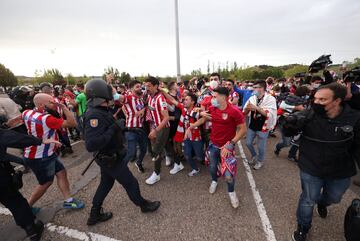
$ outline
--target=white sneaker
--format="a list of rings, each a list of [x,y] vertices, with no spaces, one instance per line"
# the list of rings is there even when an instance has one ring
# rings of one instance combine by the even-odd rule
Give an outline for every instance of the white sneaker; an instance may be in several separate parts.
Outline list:
[[[188,172],[188,176],[191,177],[195,176],[196,175],[200,172],[200,169],[195,170],[194,168],[189,174]]]
[[[174,174],[173,175],[184,169],[184,167],[182,163],[180,161],[180,164],[177,164],[175,163],[173,168],[170,170],[170,174]]]
[[[263,164],[263,162],[261,162],[257,161],[254,167],[253,168],[253,169],[258,170],[261,168],[262,168]]]
[[[232,207],[234,208],[238,208],[239,204],[239,201],[235,191],[233,192],[229,192],[229,195]]]
[[[171,158],[167,156],[166,156],[165,160],[166,158],[165,162],[166,166],[170,166],[171,164]]]
[[[160,181],[160,173],[158,176],[154,171],[151,176],[146,180],[146,184],[152,185],[159,181]]]
[[[209,189],[209,193],[211,194],[215,193],[217,186],[217,182],[216,181],[212,181],[210,186]]]

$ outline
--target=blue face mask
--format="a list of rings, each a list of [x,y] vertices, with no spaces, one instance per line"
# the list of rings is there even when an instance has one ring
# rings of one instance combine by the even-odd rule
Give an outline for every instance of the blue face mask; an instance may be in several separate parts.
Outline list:
[[[120,99],[120,94],[116,93],[112,95],[114,96],[113,97],[114,101],[116,101]]]
[[[257,96],[258,98],[260,94],[257,90],[254,90],[253,93],[253,95]]]
[[[211,101],[212,106],[217,107],[221,106],[220,105],[217,100],[216,98],[212,98]]]

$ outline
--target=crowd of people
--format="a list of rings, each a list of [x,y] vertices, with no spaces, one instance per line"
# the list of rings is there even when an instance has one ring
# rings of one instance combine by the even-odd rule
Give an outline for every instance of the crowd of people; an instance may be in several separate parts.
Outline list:
[[[298,227],[292,236],[295,241],[304,241],[311,227],[314,206],[321,217],[326,219],[328,206],[339,202],[350,184],[350,177],[356,174],[356,161],[360,165],[360,77],[355,77],[351,81],[337,77],[336,73],[324,70],[323,77],[319,75],[276,79],[269,76],[266,80],[246,81],[223,79],[217,72],[205,77],[195,77],[187,81],[165,83],[150,75],[143,83],[135,79],[123,85],[114,85],[113,75],[107,75],[106,80],[92,79],[85,85],[68,86],[57,88],[48,83],[40,84],[39,93],[28,87],[18,87],[17,93],[9,93],[10,98],[1,95],[0,113],[3,126],[45,141],[29,145],[24,149],[22,161],[16,160],[32,171],[39,182],[23,209],[31,208],[34,215],[40,210],[33,205],[44,195],[56,176],[58,186],[64,197],[63,208],[83,209],[84,203],[71,196],[66,171],[58,157],[73,153],[70,142],[83,139],[87,150],[94,153],[96,161],[101,169],[101,181],[93,199],[91,211],[87,224],[92,225],[112,218],[112,212],[103,212],[102,203],[116,180],[125,188],[131,200],[145,212],[152,212],[159,208],[161,202],[145,200],[141,195],[139,184],[128,168],[132,162],[140,173],[149,173],[143,166],[145,155],[149,154],[154,165],[145,184],[153,185],[160,181],[162,163],[171,167],[170,174],[175,175],[184,169],[185,162],[191,167],[187,175],[193,179],[201,171],[210,171],[209,194],[215,194],[219,177],[225,177],[230,203],[234,209],[240,205],[234,188],[238,161],[235,155],[236,142],[244,138],[250,154],[249,163],[255,171],[265,167],[267,158],[266,151],[269,136],[274,136],[277,128],[280,138],[273,151],[276,156],[288,146],[288,160],[299,164],[302,191],[297,210]],[[15,216],[15,221],[31,235],[39,228],[32,217],[26,225]],[[7,202],[0,200],[6,207]],[[36,234],[33,240],[38,240]],[[25,97],[19,95],[26,93]]]

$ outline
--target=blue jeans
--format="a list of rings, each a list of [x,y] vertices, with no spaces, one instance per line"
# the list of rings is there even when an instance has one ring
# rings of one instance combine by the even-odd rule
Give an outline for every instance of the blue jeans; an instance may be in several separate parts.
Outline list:
[[[209,146],[208,151],[209,149],[210,167],[210,172],[212,180],[213,181],[217,182],[217,178],[218,178],[217,174],[218,166],[219,162],[221,162],[220,151],[219,147],[215,146],[214,144],[210,143]],[[235,180],[235,179],[229,171],[226,171],[225,173],[225,177],[227,182],[228,190],[228,192],[234,192]]]
[[[59,172],[65,169],[63,164],[62,163],[58,158],[56,154],[50,155],[52,156],[36,159],[29,159],[24,157],[23,159],[25,164],[30,168],[36,177],[40,185],[43,185],[54,180],[55,175]]]
[[[252,156],[253,157],[257,157],[257,161],[262,162],[264,161],[267,139],[269,132],[267,132],[255,131],[249,128],[248,128],[246,136],[246,145]],[[258,154],[257,154],[253,145],[253,143],[256,137],[257,137]]]
[[[139,157],[136,162],[138,164],[142,164],[144,158],[146,154],[147,148],[147,137],[144,132],[139,132],[127,131],[129,132],[125,132],[125,134],[127,141],[127,153],[124,159],[124,161],[128,162],[136,159],[137,144],[138,146],[139,144],[139,151],[140,149]]]
[[[76,127],[81,134],[82,136],[83,132],[83,116],[78,116],[75,112],[75,117],[77,124],[77,126]]]
[[[302,171],[300,171],[301,184],[302,190],[299,201],[296,216],[297,214],[297,221],[299,225],[303,226],[305,231],[308,231],[311,227],[313,212],[313,208],[315,204],[319,204],[324,206],[328,206],[335,203],[339,203],[343,195],[350,185],[351,180],[350,178],[338,179],[323,179],[309,174]]]
[[[202,141],[198,141],[184,140],[184,152],[185,158],[190,165],[193,170],[198,170],[198,167],[195,160],[194,160],[192,156],[193,156],[192,153],[195,153],[195,155],[199,162],[204,160],[204,154],[203,143]]]
[[[291,143],[291,137],[287,137],[285,136],[283,126],[279,126],[279,128],[281,135],[281,142],[280,142],[276,144],[276,148],[277,150],[281,150],[282,148],[289,147]]]

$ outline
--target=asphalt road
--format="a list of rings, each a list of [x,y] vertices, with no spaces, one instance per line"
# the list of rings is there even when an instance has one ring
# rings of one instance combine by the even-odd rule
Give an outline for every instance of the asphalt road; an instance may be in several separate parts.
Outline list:
[[[119,184],[115,185],[105,201],[103,209],[113,211],[114,217],[107,222],[90,227],[85,224],[90,210],[92,198],[99,182],[99,169],[95,163],[83,178],[80,174],[91,158],[91,154],[87,153],[82,142],[74,145],[75,153],[62,159],[67,169],[70,182],[75,197],[84,201],[87,206],[82,210],[77,211],[61,210],[62,197],[55,183],[36,205],[43,208],[37,217],[50,223],[43,236],[43,240],[121,240],[125,241],[136,240],[211,240],[276,241],[291,240],[291,235],[296,227],[296,220],[295,213],[300,192],[299,171],[295,163],[289,162],[286,158],[288,150],[283,150],[277,158],[273,153],[273,148],[278,138],[269,138],[265,166],[260,170],[247,173],[244,163],[240,157],[235,189],[241,202],[239,208],[235,210],[231,207],[227,192],[225,180],[219,180],[218,188],[215,194],[209,194],[210,175],[207,167],[201,166],[201,173],[194,177],[187,177],[190,167],[185,164],[185,169],[176,175],[169,174],[170,169],[163,164],[160,182],[152,186],[145,185],[145,180],[151,173],[153,169],[153,162],[147,157],[144,163],[146,174],[139,174],[132,163],[128,165],[139,182],[141,191],[144,197],[151,200],[160,200],[162,204],[160,208],[156,213],[142,214],[139,208],[132,204],[123,188]],[[343,240],[343,221],[345,212],[352,199],[359,196],[360,188],[353,185],[346,193],[340,204],[329,207],[329,216],[325,219],[320,219],[314,211],[313,227],[309,235],[309,240],[318,241]],[[24,232],[15,225],[10,215],[0,214],[0,240],[24,240]],[[24,187],[21,191],[25,197],[29,196],[36,183],[35,177],[30,173],[24,176]],[[253,177],[256,187],[252,190],[249,181],[249,175]],[[270,226],[264,227],[264,217],[268,219]],[[250,157],[243,140],[242,141],[246,156]],[[254,198],[254,191],[258,193],[261,200]],[[259,212],[259,206],[263,206],[265,212]],[[269,230],[274,233],[274,237],[269,236]]]

